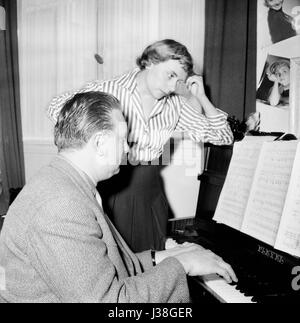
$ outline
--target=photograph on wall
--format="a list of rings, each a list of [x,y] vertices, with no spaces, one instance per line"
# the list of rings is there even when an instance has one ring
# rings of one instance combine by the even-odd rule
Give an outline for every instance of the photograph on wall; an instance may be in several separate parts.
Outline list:
[[[283,107],[287,108],[289,106],[290,92],[290,59],[285,58],[271,55],[268,55],[261,77],[259,86],[257,92],[257,100],[273,107]]]
[[[290,38],[294,37],[300,34],[300,0],[259,0],[258,5],[258,9],[259,14],[258,19],[258,48],[261,49],[286,40]]]

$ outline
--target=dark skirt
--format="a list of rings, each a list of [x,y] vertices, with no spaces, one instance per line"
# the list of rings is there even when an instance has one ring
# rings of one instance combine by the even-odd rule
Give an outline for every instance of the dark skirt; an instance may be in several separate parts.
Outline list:
[[[119,174],[106,181],[99,183],[98,189],[102,197],[104,210],[110,218],[124,239],[135,253],[151,249],[156,250],[164,250],[167,231],[167,224],[170,211],[168,202],[164,192],[163,183],[160,174],[161,167],[152,165],[141,165],[135,166],[128,165],[121,166]]]

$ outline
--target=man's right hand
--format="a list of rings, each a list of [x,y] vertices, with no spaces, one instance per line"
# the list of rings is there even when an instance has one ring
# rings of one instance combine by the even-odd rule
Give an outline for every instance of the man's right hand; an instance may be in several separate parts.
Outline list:
[[[182,265],[187,275],[192,276],[200,276],[212,274],[217,274],[221,276],[229,283],[233,282],[231,281],[237,282],[238,280],[233,270],[229,264],[225,262],[222,258],[218,256],[211,251],[207,250],[196,244],[187,243],[174,248],[168,250],[162,251],[156,253],[156,260],[157,264],[167,258],[172,257],[176,258]]]

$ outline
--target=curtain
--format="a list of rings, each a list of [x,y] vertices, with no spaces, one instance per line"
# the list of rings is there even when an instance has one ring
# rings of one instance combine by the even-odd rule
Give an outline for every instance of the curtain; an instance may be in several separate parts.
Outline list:
[[[152,42],[166,38],[172,38],[186,45],[193,56],[196,64],[196,70],[202,72],[204,45],[204,16],[205,0],[98,0],[98,50],[104,58],[104,64],[99,67],[98,79],[107,79],[119,75],[136,66],[135,59],[142,54],[143,49]]]
[[[257,16],[257,0],[206,0],[206,26],[204,64],[204,73],[207,90],[213,103],[218,107],[241,120],[245,118],[248,114],[256,110],[256,80]]]
[[[2,194],[0,195],[1,211],[5,210],[8,205],[8,193],[10,188],[22,187],[24,184],[24,162],[21,123],[19,84],[18,49],[17,34],[17,7],[16,0],[0,0],[0,6],[4,7],[6,14],[6,30],[0,30],[0,128],[0,165],[2,182],[1,186]]]
[[[48,157],[44,161],[44,153],[41,157],[32,152],[32,144],[46,150],[49,146],[56,151],[53,141],[53,126],[46,114],[46,110],[53,96],[81,87],[84,83],[97,79],[97,63],[94,56],[97,51],[97,0],[18,0],[18,13],[20,82],[21,102],[22,122],[26,172],[34,167],[35,161],[26,161],[27,155],[37,156],[37,162],[42,161],[42,164],[48,164]],[[47,142],[46,148],[44,142]]]
[[[87,82],[97,79],[108,79],[119,75],[136,66],[135,59],[142,54],[142,50],[150,43],[162,38],[174,38],[184,43],[194,56],[198,70],[202,71],[204,51],[204,20],[205,0],[18,0],[18,10],[20,80],[23,136],[25,151],[26,176],[31,177],[31,170],[36,162],[31,159],[34,154],[29,155],[35,146],[43,147],[49,143],[54,149],[53,140],[53,126],[47,117],[45,112],[52,97],[66,91],[79,88]],[[99,65],[94,58],[96,52],[104,58],[104,65]],[[43,157],[38,156],[40,162]]]

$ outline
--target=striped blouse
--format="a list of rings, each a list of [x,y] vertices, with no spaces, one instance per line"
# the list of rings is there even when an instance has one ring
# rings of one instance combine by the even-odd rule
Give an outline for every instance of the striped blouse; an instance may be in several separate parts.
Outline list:
[[[77,93],[92,91],[100,91],[112,94],[120,101],[124,116],[128,125],[128,141],[130,149],[128,160],[135,162],[148,162],[159,158],[162,154],[165,145],[175,131],[187,132],[191,139],[197,142],[208,142],[217,145],[230,145],[233,141],[233,136],[230,128],[227,122],[227,114],[219,110],[219,114],[215,116],[207,117],[200,111],[188,105],[183,97],[176,95],[167,96],[157,101],[155,106],[148,120],[146,122],[144,115],[140,98],[137,88],[136,77],[140,70],[137,68],[132,71],[112,80],[104,81],[96,81],[89,83],[83,88],[77,92],[72,92],[66,93],[53,99],[48,109],[48,116],[55,122],[61,109],[67,100],[70,99]]]

